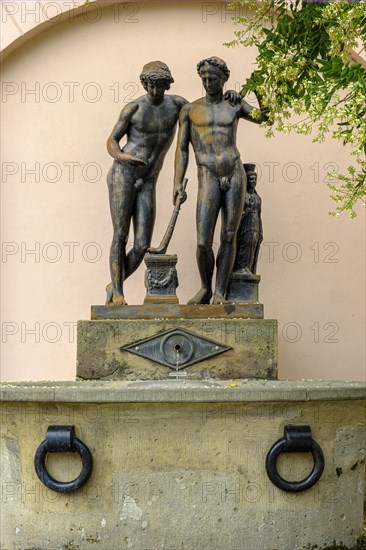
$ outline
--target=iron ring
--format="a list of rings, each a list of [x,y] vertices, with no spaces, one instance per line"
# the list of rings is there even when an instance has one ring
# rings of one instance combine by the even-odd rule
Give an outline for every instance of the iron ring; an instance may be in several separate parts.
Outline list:
[[[34,459],[34,464],[37,475],[41,482],[49,489],[61,493],[67,493],[75,491],[81,488],[88,480],[92,474],[93,466],[93,460],[91,452],[84,442],[73,436],[73,427],[69,427],[67,434],[69,441],[65,444],[63,440],[57,442],[53,441],[48,438],[50,429],[55,427],[49,427],[46,438],[37,448]],[[73,480],[65,482],[58,481],[51,476],[47,470],[45,463],[46,457],[48,453],[54,453],[57,452],[78,452],[81,458],[82,464],[82,468],[78,477]]]
[[[288,449],[288,441],[284,438],[280,438],[271,448],[267,455],[265,464],[268,477],[276,487],[284,491],[294,493],[301,492],[310,488],[317,483],[323,473],[324,467],[324,456],[321,448],[317,442],[313,440],[310,448],[305,451],[298,449]],[[314,462],[313,467],[309,475],[300,481],[288,481],[281,477],[277,470],[277,460],[280,453],[286,453],[288,452],[311,452]]]

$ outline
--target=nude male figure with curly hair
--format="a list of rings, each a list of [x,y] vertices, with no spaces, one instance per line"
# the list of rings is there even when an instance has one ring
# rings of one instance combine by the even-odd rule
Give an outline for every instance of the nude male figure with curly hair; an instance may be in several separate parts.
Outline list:
[[[113,226],[113,238],[110,251],[110,262],[111,282],[107,287],[107,304],[124,305],[125,301],[123,288],[124,282],[140,265],[151,242],[155,219],[156,207],[156,183],[167,152],[174,138],[180,110],[188,101],[178,95],[164,95],[174,81],[168,66],[158,60],[145,65],[140,76],[142,84],[147,93],[126,105],[122,110],[118,120],[107,142],[107,148],[114,161],[107,178],[109,193],[110,208]],[[131,221],[133,222],[134,241],[132,249],[126,255],[126,247]],[[127,142],[121,150],[118,143],[126,134]]]
[[[242,214],[246,190],[246,176],[236,143],[237,126],[240,118],[257,123],[267,120],[265,111],[261,111],[261,118],[255,119],[249,115],[253,109],[243,98],[237,105],[224,101],[223,88],[231,73],[224,61],[216,56],[200,61],[196,67],[206,92],[206,96],[184,106],[180,114],[180,126],[176,151],[173,202],[177,194],[181,194],[184,176],[187,168],[189,143],[193,145],[198,171],[198,191],[196,217],[197,235],[197,244],[196,255],[201,281],[201,289],[188,303],[194,304],[209,304],[212,296],[212,280],[215,260],[212,248],[215,228],[220,210],[222,219],[220,248],[216,260],[217,267],[216,284],[213,300],[214,304],[226,303],[227,288],[235,260],[236,248],[236,236]],[[256,95],[260,106],[260,97]]]

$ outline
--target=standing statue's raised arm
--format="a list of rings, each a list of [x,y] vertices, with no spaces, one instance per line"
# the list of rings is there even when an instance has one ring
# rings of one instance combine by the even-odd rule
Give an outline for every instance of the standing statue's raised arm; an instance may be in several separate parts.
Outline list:
[[[260,113],[260,118],[253,118],[250,113],[255,109],[247,102],[243,99],[242,101],[242,105],[240,113],[240,117],[255,123],[260,124],[268,121],[268,108],[264,107],[262,103],[262,96],[255,88],[254,93],[258,102]],[[251,74],[250,80],[254,81],[254,73]]]
[[[256,118],[252,117],[250,113],[256,109],[255,107],[251,106],[248,102],[243,99],[241,103],[240,117],[257,124],[261,124],[263,122],[267,122],[268,118],[267,114],[267,110],[262,106],[261,101],[261,96],[256,94],[259,106],[260,112],[260,117]]]

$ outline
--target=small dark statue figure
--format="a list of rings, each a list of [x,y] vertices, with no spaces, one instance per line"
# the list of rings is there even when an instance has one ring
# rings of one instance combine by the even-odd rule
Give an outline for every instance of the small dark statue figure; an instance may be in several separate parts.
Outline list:
[[[259,252],[261,243],[263,239],[263,234],[261,216],[261,199],[256,191],[257,175],[255,171],[255,164],[244,164],[244,168],[247,176],[247,191],[244,204],[244,208],[242,217],[237,234],[237,253],[234,268],[234,272],[249,275],[255,275],[256,273]]]

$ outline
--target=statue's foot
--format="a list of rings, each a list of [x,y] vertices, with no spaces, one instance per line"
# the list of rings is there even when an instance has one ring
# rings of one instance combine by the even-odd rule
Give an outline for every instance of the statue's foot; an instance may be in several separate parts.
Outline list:
[[[212,296],[212,292],[208,289],[202,288],[193,298],[188,301],[188,305],[209,304]]]
[[[114,306],[118,306],[127,305],[127,304],[123,296],[114,296],[112,301],[112,305]]]
[[[106,305],[109,306],[116,306],[127,305],[126,301],[122,295],[114,296],[113,291],[113,287],[112,283],[109,283],[106,287],[107,298],[106,299]]]
[[[227,304],[228,302],[224,297],[222,294],[216,293],[215,293],[212,304],[213,303],[214,305],[223,304]]]

